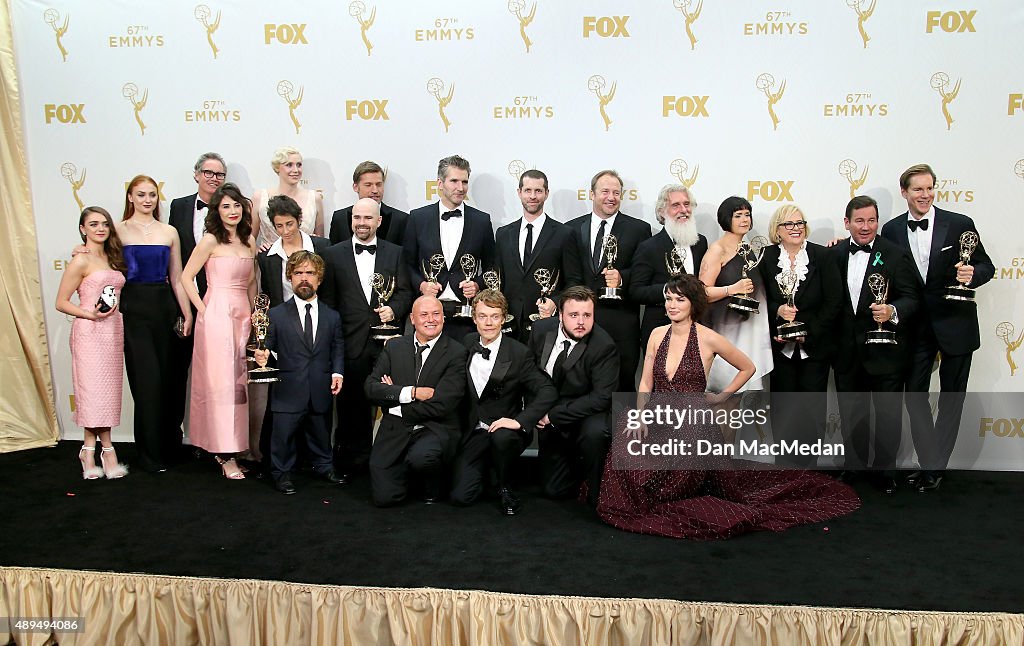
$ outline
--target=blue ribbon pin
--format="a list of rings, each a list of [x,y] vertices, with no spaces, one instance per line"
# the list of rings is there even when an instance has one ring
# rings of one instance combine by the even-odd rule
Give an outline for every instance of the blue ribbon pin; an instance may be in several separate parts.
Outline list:
[[[881,258],[881,252],[876,250],[874,259],[872,263],[872,266],[884,265],[884,263]]]

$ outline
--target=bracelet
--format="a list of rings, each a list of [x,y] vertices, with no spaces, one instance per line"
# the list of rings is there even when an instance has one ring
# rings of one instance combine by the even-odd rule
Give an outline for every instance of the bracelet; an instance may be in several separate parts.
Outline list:
[[[414,402],[416,399],[416,391],[417,389],[415,385],[412,390],[412,398]]]
[[[726,292],[726,296],[731,296],[730,287],[731,286],[725,286]]]

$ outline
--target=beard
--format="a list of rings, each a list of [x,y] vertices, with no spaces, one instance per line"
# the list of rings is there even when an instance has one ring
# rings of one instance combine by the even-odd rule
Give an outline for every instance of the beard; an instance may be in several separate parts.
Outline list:
[[[676,245],[680,247],[691,247],[698,241],[699,237],[695,221],[690,217],[685,222],[681,223],[671,218],[666,218],[664,225],[664,229]]]
[[[303,300],[309,301],[316,293],[316,290],[308,283],[303,282],[293,290],[296,296]]]

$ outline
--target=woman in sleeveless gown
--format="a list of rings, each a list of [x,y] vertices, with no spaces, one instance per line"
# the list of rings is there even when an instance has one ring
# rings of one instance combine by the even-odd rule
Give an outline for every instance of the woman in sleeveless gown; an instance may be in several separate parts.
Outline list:
[[[597,510],[602,520],[623,530],[678,538],[718,539],[758,530],[780,531],[796,525],[820,522],[852,512],[861,505],[853,489],[827,476],[813,472],[777,470],[754,463],[746,463],[727,457],[689,457],[680,462],[686,467],[678,470],[652,469],[651,456],[632,456],[626,447],[632,436],[616,432],[604,472]],[[692,321],[706,305],[703,285],[694,277],[685,275],[666,285],[666,309],[672,324],[655,330],[649,343],[639,393],[654,393],[657,403],[692,404],[705,398],[684,393],[703,393],[707,386],[706,371],[715,354],[727,358],[738,373],[725,392],[734,392],[753,372],[753,364],[722,336]],[[721,446],[723,439],[717,426],[690,424],[671,436],[696,444],[697,439]],[[674,370],[670,373],[674,355],[680,357]]]
[[[126,466],[119,464],[111,439],[111,428],[120,425],[124,359],[124,337],[122,316],[116,304],[125,281],[122,247],[110,214],[102,207],[87,207],[80,215],[79,230],[88,252],[76,254],[64,271],[56,299],[56,310],[75,317],[70,336],[73,391],[75,404],[74,421],[86,431],[79,455],[84,479],[97,479],[102,476],[112,479],[123,477],[127,472]],[[98,439],[101,445],[101,468],[96,465],[95,448]],[[72,304],[70,297],[77,290],[79,305]]]
[[[302,188],[301,183],[303,175],[303,161],[299,151],[291,147],[284,147],[276,150],[270,164],[280,181],[276,189],[260,189],[254,193],[252,210],[259,216],[253,223],[253,229],[257,242],[257,248],[266,249],[277,240],[279,236],[268,214],[268,205],[271,198],[278,195],[286,195],[295,200],[302,210],[301,230],[308,235],[323,236],[324,228],[324,219],[322,197],[318,191]]]
[[[255,243],[252,237],[250,203],[233,183],[226,183],[215,192],[209,206],[205,227],[207,231],[197,246],[182,274],[182,283],[197,310],[189,420],[189,437],[192,445],[213,453],[227,479],[243,479],[244,475],[234,457],[249,447],[246,347],[250,331],[251,304],[256,294],[254,264]],[[202,267],[206,271],[208,286],[205,297],[201,301],[193,279]]]

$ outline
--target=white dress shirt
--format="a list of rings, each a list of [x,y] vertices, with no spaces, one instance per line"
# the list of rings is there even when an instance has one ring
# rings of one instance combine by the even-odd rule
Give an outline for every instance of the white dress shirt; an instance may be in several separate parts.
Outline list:
[[[366,243],[359,241],[357,237],[353,236],[351,242],[358,276],[358,280],[368,304],[372,303],[371,286],[371,278],[374,272],[375,266],[375,255],[368,252],[358,253],[355,247],[356,244],[371,245],[378,245],[376,236]]]
[[[918,221],[929,221],[927,231],[919,228],[915,231],[908,230],[908,240],[910,249],[923,281],[926,281],[928,272],[932,239],[935,227],[935,210],[932,206],[927,213]],[[908,222],[912,219],[917,219],[908,212]]]
[[[489,359],[484,359],[483,354],[477,352],[473,352],[469,368],[469,373],[478,397],[481,395],[489,380],[495,364],[502,340],[502,336],[500,332],[496,339],[487,344],[483,344],[483,339],[480,339],[480,344],[485,348],[490,350]],[[488,425],[482,420],[477,420],[478,424],[477,428],[487,429]]]
[[[847,280],[852,308],[856,315],[868,263],[874,252],[873,247],[874,239],[866,245],[872,250],[867,253],[861,252],[854,253],[850,255],[847,273]],[[851,238],[850,245],[856,244]]]
[[[271,246],[268,250],[268,255],[276,255],[282,258],[281,279],[283,299],[285,302],[294,295],[291,282],[286,275],[288,256],[283,247],[283,240],[279,237]],[[302,241],[302,250],[313,252],[314,250],[313,243],[311,237],[304,232],[299,231]],[[304,311],[299,314],[305,315]]]
[[[461,203],[455,210],[462,212],[462,217],[452,217],[447,220],[439,219],[440,227],[440,235],[442,251],[447,267],[458,276],[461,272],[461,266],[457,255],[463,234],[465,222],[465,204]],[[439,300],[456,301],[462,301],[461,293],[457,295],[448,283],[439,296]],[[439,214],[443,215],[449,210],[439,201]]]
[[[194,204],[193,231],[194,235],[194,239],[197,244],[202,238],[205,232],[205,220],[209,211],[207,206],[201,209],[198,208],[198,203],[201,198],[197,195],[196,201]]]
[[[533,224],[533,233],[531,241],[532,247],[531,251],[536,249],[538,239],[541,231],[547,218],[546,214],[542,212],[532,223],[527,222],[524,218],[522,219],[519,234],[518,250],[520,258],[523,262],[524,267],[526,265],[525,250],[525,245],[527,234],[527,224]]]
[[[555,363],[558,356],[562,351],[564,347],[564,341],[570,341],[569,349],[567,356],[573,351],[577,341],[566,335],[563,328],[560,323],[553,348],[544,368],[546,373],[553,378],[553,372]]]
[[[592,262],[592,254],[599,230],[601,222],[606,222],[605,229],[605,237],[611,234],[618,212],[606,219],[601,218],[592,212],[590,230],[589,234],[590,244],[588,248],[590,252],[588,255]],[[600,258],[604,259],[604,253],[602,250]]]

